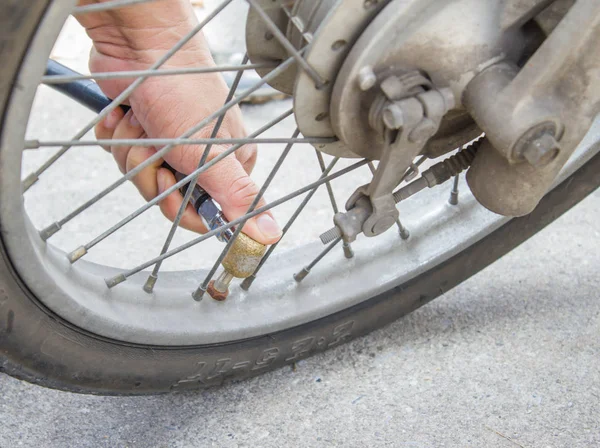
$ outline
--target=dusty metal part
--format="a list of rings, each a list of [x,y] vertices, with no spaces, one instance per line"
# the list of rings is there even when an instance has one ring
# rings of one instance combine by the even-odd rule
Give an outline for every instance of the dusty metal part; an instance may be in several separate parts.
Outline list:
[[[459,201],[459,191],[458,187],[460,178],[457,174],[454,179],[453,186],[451,190],[450,195],[448,202],[451,205],[458,205]]]
[[[360,69],[357,81],[361,90],[366,91],[374,87],[377,81],[377,77],[373,71],[372,67],[366,66]]]
[[[375,131],[384,133],[386,144],[381,155],[374,153],[371,148],[362,148],[361,155],[370,159],[380,157],[380,162],[369,185],[358,189],[347,203],[346,208],[351,214],[358,201],[370,203],[370,207],[360,206],[369,212],[369,216],[362,222],[362,232],[370,237],[383,233],[397,222],[399,215],[392,196],[393,189],[400,183],[415,157],[420,153],[427,142],[436,132],[444,115],[455,106],[454,99],[450,90],[445,88],[435,89],[428,78],[419,71],[411,70],[384,77],[379,87],[379,96],[373,101],[369,115],[369,122]],[[342,229],[345,236],[345,241],[352,241],[359,229],[349,232]]]
[[[464,88],[479,71],[493,60],[500,58],[515,62],[521,59],[525,38],[521,29],[502,30],[498,24],[502,6],[501,1],[485,2],[478,0],[459,0],[451,2],[441,2],[433,0],[393,0],[371,22],[354,45],[336,78],[331,101],[330,114],[335,135],[354,152],[359,153],[362,148],[369,148],[374,153],[381,153],[386,142],[368,123],[369,110],[374,94],[372,89],[365,92],[360,87],[360,71],[365,67],[372,67],[379,81],[391,67],[402,67],[417,68],[426,72],[434,85],[450,85],[459,108],[441,122],[437,135],[428,142],[425,153],[438,156],[464,144],[481,134],[462,106],[461,99]]]
[[[535,151],[536,142],[545,135],[549,135],[559,140],[562,135],[563,127],[559,113],[545,97],[535,101],[521,101],[525,98],[516,98],[510,97],[505,94],[519,73],[518,67],[509,63],[501,62],[491,66],[483,71],[472,80],[465,91],[464,102],[481,128],[486,132],[486,136],[497,149],[512,163],[518,163],[528,159],[524,154],[530,150]],[[556,156],[558,151],[539,151],[535,154],[528,153],[536,166],[543,162],[551,162]],[[517,113],[517,105],[522,105]],[[549,153],[550,157],[545,157]]]
[[[556,0],[504,0],[502,11],[500,18],[500,25],[502,29],[509,29],[523,26],[528,21],[535,17]]]
[[[456,154],[432,166],[423,172],[420,178],[395,191],[392,196],[393,203],[396,204],[412,196],[426,188],[432,188],[445,182],[454,177],[455,181],[455,188],[457,188],[456,180],[459,174],[468,169],[476,158],[477,153],[486,140],[482,138],[465,147]],[[369,218],[373,215],[372,203],[365,194],[366,186],[362,186],[348,201],[354,206],[346,213],[339,213],[334,216],[334,227],[320,235],[322,244],[328,244],[342,237],[344,241],[355,241],[357,236],[361,233],[365,233],[365,228]],[[403,239],[409,239],[410,233],[396,220],[400,230],[400,234]]]
[[[257,12],[251,8],[248,13],[246,24],[246,43],[248,56],[253,63],[277,63],[286,60],[289,56],[286,50],[274,36]],[[262,8],[277,25],[284,34],[289,20],[282,6],[283,1],[264,0],[256,0]],[[298,65],[294,64],[268,83],[272,87],[290,96],[293,92],[294,83],[298,72]],[[259,75],[263,78],[275,68],[265,68],[256,70]]]
[[[432,188],[443,183],[458,175],[469,168],[475,159],[477,154],[485,139],[482,139],[466,147],[456,154],[432,166],[428,169],[424,171],[419,179],[398,190],[393,193],[393,197],[396,204],[407,199],[417,193],[426,188]]]
[[[328,14],[323,17],[312,37],[312,41],[305,55],[307,61],[328,83],[322,88],[316,88],[311,79],[304,73],[299,73],[294,92],[294,108],[298,126],[303,135],[335,137],[330,117],[330,102],[335,79],[350,50],[365,28],[390,0],[380,0],[367,3],[363,0],[338,0],[330,3]],[[317,146],[320,151],[335,156],[349,158],[357,158],[357,154],[348,148],[344,142]],[[363,71],[362,80],[357,77],[353,80],[358,89],[371,87],[375,84],[372,75]],[[303,3],[320,3],[313,0],[303,0]],[[313,20],[313,28],[317,24]]]
[[[575,0],[555,0],[552,4],[542,11],[536,16],[535,21],[547,36],[554,30],[575,2]]]
[[[467,181],[476,198],[488,209],[505,216],[521,216],[531,212],[546,192],[591,125],[593,119],[600,111],[600,85],[596,82],[600,67],[600,47],[597,43],[600,32],[600,4],[595,0],[577,1],[547,39],[520,71],[508,64],[497,64],[484,71],[473,80],[465,92],[465,103],[489,139],[489,143],[483,147],[467,175]],[[533,163],[518,162],[526,155]],[[483,99],[485,85],[485,97],[492,95],[493,101]],[[558,148],[553,139],[560,143],[560,153],[555,154]]]
[[[229,250],[222,262],[222,265],[226,271],[236,278],[245,278],[252,275],[266,251],[266,246],[249,237],[241,232],[238,237]]]

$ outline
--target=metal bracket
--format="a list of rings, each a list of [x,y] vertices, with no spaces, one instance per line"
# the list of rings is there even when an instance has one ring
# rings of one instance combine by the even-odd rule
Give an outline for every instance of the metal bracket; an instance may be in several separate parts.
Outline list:
[[[373,102],[370,113],[370,125],[382,132],[386,143],[378,167],[370,184],[358,188],[346,203],[347,214],[337,214],[334,221],[343,233],[345,241],[353,241],[360,232],[369,237],[380,235],[394,225],[399,215],[392,193],[402,180],[407,170],[413,165],[413,161],[422,151],[428,141],[438,130],[443,116],[455,106],[454,98],[450,89],[433,89],[430,81],[419,72],[412,72],[397,76],[390,76],[383,81],[380,86],[382,94]]]

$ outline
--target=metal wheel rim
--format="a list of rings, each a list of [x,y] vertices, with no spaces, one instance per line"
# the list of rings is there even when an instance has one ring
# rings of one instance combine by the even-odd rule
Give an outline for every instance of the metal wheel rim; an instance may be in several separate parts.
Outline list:
[[[3,241],[12,264],[29,289],[46,307],[74,325],[96,334],[122,342],[160,346],[185,346],[228,342],[266,334],[303,324],[355,305],[421,274],[453,256],[508,221],[479,206],[461,180],[461,201],[457,207],[447,204],[448,189],[440,188],[426,192],[407,204],[402,211],[411,232],[410,240],[403,243],[393,230],[375,239],[360,239],[354,247],[357,257],[347,262],[341,253],[333,253],[302,284],[296,284],[291,277],[301,266],[299,259],[306,260],[317,254],[322,246],[317,242],[295,250],[294,257],[281,251],[263,270],[260,278],[250,292],[237,294],[223,304],[208,300],[198,303],[190,299],[199,272],[165,272],[151,301],[141,288],[148,272],[141,272],[119,287],[108,291],[103,278],[116,273],[115,269],[81,260],[77,265],[70,265],[63,252],[42,241],[26,215],[20,193],[21,149],[28,117],[37,85],[43,73],[46,59],[71,7],[67,2],[54,2],[47,11],[20,72],[18,82],[23,88],[14,91],[7,110],[0,154],[0,221]],[[592,144],[599,139],[600,127],[598,122],[562,172],[557,184],[590,159],[599,149]]]

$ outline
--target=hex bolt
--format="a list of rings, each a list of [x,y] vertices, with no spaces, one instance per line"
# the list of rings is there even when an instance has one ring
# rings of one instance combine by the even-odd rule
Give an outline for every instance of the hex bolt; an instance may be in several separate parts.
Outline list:
[[[361,90],[364,91],[370,90],[373,86],[374,87],[377,81],[377,78],[371,66],[364,66],[359,70],[358,77],[358,83]]]
[[[554,160],[558,155],[560,151],[560,146],[554,137],[554,136],[549,133],[545,133],[528,143],[523,153],[523,157],[533,166],[539,168],[546,166]]]
[[[386,127],[391,130],[396,130],[401,128],[404,124],[404,114],[402,109],[399,105],[395,103],[390,103],[383,111],[383,121]]]
[[[217,278],[209,283],[207,291],[211,297],[215,300],[220,301],[224,301],[228,297],[229,291],[229,286],[234,277],[234,276],[224,269],[223,271]]]

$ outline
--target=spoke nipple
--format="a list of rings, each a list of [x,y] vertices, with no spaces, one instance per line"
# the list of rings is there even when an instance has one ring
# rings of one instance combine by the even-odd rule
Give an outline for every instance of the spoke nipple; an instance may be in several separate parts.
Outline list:
[[[125,275],[124,274],[120,274],[110,279],[106,279],[105,282],[108,287],[108,288],[112,288],[119,284],[123,282],[127,279]]]
[[[450,197],[448,202],[450,202],[448,203],[454,206],[459,204],[458,196],[458,191],[451,191]]]
[[[198,302],[202,301],[203,300],[206,290],[202,285],[197,288],[197,289],[192,295],[193,299]]]
[[[347,259],[350,259],[354,257],[354,252],[350,244],[345,242],[343,244],[343,248],[344,254]]]
[[[43,241],[47,241],[50,237],[56,233],[61,229],[61,226],[57,221],[41,231],[40,232],[40,236]]]
[[[147,279],[143,287],[143,289],[146,293],[151,294],[153,293],[154,287],[158,279],[157,275],[151,274],[150,274]]]
[[[77,261],[87,254],[87,250],[84,245],[79,247],[70,253],[67,256],[71,264],[75,263]]]
[[[319,236],[321,241],[324,245],[331,243],[337,239],[338,238],[342,237],[342,233],[340,229],[338,227],[334,227],[323,234]]]
[[[405,240],[409,239],[410,235],[410,232],[404,227],[400,221],[401,220],[397,220],[396,223],[399,230],[399,234],[401,238],[401,239]]]
[[[26,177],[23,181],[22,183],[23,187],[23,190],[26,191],[39,180],[39,176],[35,173],[32,173]]]
[[[305,267],[298,273],[294,274],[294,280],[299,283],[300,282],[310,273],[310,269],[309,269],[306,267]]]
[[[454,179],[453,186],[451,191],[449,200],[449,204],[454,205],[458,205],[459,201],[458,197],[459,195],[458,185],[459,183],[459,177],[458,175],[454,177]]]
[[[243,280],[240,285],[243,290],[248,291],[256,278],[256,277],[253,273],[252,275]]]

